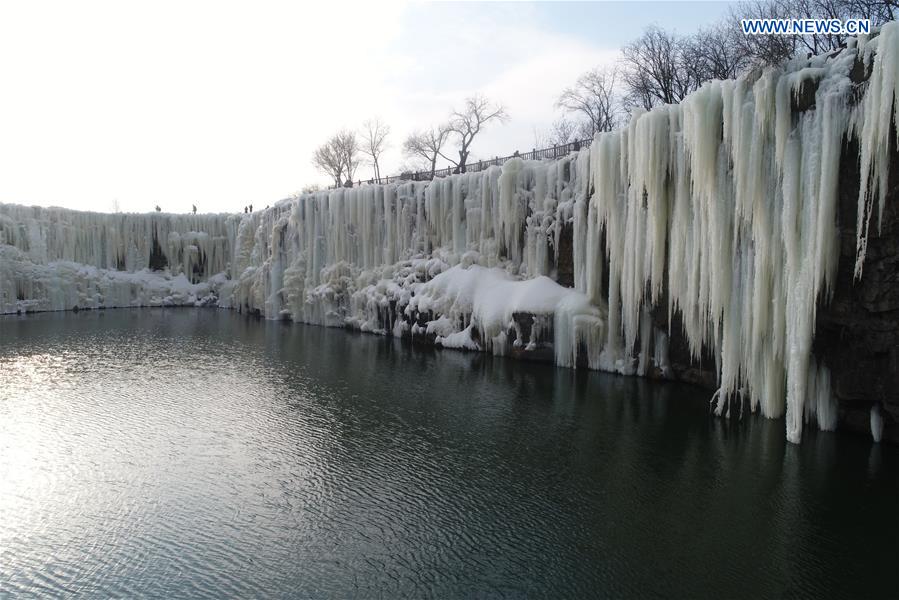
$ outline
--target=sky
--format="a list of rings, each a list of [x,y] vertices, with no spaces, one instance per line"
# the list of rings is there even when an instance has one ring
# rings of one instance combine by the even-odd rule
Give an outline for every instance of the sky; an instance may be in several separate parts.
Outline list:
[[[360,129],[364,120],[379,117],[391,127],[381,173],[395,175],[406,161],[401,152],[402,140],[414,130],[439,123],[468,96],[479,93],[504,104],[511,118],[506,124],[490,126],[474,144],[473,158],[507,155],[534,147],[534,132],[546,130],[562,114],[553,106],[560,92],[591,67],[616,62],[620,47],[653,23],[685,34],[716,20],[728,9],[725,2],[646,2],[436,3],[242,2],[216,1],[94,2],[0,2],[0,202],[101,211],[147,212],[158,205],[167,212],[240,212],[248,203],[261,208],[312,184],[328,185],[329,179],[310,163],[314,149],[340,128]],[[356,178],[371,178],[371,167],[362,165]]]

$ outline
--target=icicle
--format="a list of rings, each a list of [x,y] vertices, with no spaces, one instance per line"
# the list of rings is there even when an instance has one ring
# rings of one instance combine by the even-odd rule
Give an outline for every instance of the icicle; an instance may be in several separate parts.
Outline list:
[[[879,404],[875,404],[871,407],[870,416],[870,425],[872,438],[875,443],[879,443],[882,439],[883,423]]]
[[[899,128],[894,134],[891,123],[899,127],[899,22],[894,21],[883,24],[879,36],[865,45],[864,58],[869,63],[873,52],[873,63],[867,89],[853,116],[855,132],[860,142],[860,159],[862,182],[859,192],[857,218],[857,247],[855,271],[856,278],[861,278],[867,247],[868,233],[873,206],[873,196],[877,194],[878,216],[878,228],[882,218],[888,179],[890,139],[895,135],[895,142],[899,145]]]

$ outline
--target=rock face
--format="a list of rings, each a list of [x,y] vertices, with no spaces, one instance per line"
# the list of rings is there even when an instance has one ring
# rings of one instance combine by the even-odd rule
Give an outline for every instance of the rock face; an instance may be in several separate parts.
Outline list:
[[[669,326],[667,310],[663,307],[656,307],[653,311],[653,323],[659,329],[669,333],[669,344],[668,348],[670,371],[670,378],[687,383],[697,385],[712,391],[718,388],[715,359],[709,353],[704,351],[698,361],[693,360],[687,339],[682,333],[683,327],[680,315],[676,312],[671,318],[670,328]]]
[[[870,411],[874,405],[880,404],[884,422],[883,439],[899,444],[899,155],[893,137],[889,185],[880,232],[876,231],[877,216],[873,217],[863,274],[860,280],[854,281],[856,238],[856,217],[859,182],[858,147],[854,142],[844,146],[841,162],[839,201],[840,251],[838,275],[832,302],[819,309],[814,351],[819,360],[823,360],[831,370],[832,389],[840,404],[840,424],[842,428],[863,433],[870,433]]]
[[[558,248],[556,249],[557,255],[557,259],[556,279],[560,285],[573,288],[575,284],[574,273],[573,240],[573,224],[567,223],[562,226],[559,238]]]

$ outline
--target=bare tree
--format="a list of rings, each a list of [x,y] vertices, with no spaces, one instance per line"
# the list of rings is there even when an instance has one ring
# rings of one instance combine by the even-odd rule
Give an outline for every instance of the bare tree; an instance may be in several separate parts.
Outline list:
[[[401,179],[410,179],[413,174],[418,172],[427,171],[430,169],[430,164],[426,160],[419,156],[412,156],[402,162],[397,169]]]
[[[562,117],[553,122],[549,129],[541,133],[535,130],[535,148],[543,148],[553,146],[559,146],[567,144],[575,140],[575,139],[584,128],[592,133],[592,125],[585,122],[579,123],[573,120]]]
[[[505,122],[509,116],[502,105],[493,103],[485,97],[477,95],[466,99],[462,108],[452,112],[448,127],[450,132],[457,135],[459,161],[455,161],[441,153],[439,154],[458,167],[458,172],[464,173],[466,169],[466,163],[471,151],[471,146],[475,138],[484,126],[493,121]]]
[[[329,176],[334,180],[335,187],[340,187],[343,181],[344,165],[342,158],[335,147],[335,138],[332,137],[329,141],[316,149],[313,155],[312,161],[315,166]]]
[[[743,35],[740,23],[742,19],[803,19],[810,18],[833,19],[866,18],[872,21],[872,25],[877,26],[894,19],[899,9],[899,1],[895,0],[747,0],[732,6],[721,25],[741,32],[735,39],[737,50],[745,56],[749,66],[760,67],[779,64],[800,52],[819,54],[832,51],[845,45],[847,36],[832,34],[796,35]]]
[[[700,83],[713,79],[734,79],[751,64],[750,57],[741,46],[744,36],[738,24],[722,21],[710,27],[699,29],[696,34],[685,40],[684,57],[688,68],[693,68],[694,79]]]
[[[686,40],[655,26],[651,26],[645,30],[641,37],[622,48],[623,78],[627,91],[626,103],[630,106],[637,105],[649,109],[658,104],[671,104],[680,102],[685,96],[699,87],[704,80],[691,63],[690,47]]]
[[[796,18],[842,19],[859,15],[846,13],[847,3],[842,0],[769,0],[769,4],[784,13],[789,12],[789,17]],[[811,35],[794,36],[799,49],[812,54],[818,54],[831,51],[845,45],[846,36],[830,34],[815,34]]]
[[[585,118],[589,125],[590,138],[597,132],[610,131],[616,126],[620,109],[616,94],[615,86],[618,73],[616,68],[603,68],[597,67],[583,74],[579,77],[574,86],[566,88],[558,98],[556,106],[572,113],[576,113]]]
[[[360,151],[360,146],[355,132],[344,129],[337,133],[335,137],[337,143],[338,155],[341,159],[343,163],[347,181],[352,182],[356,171],[361,162]]]
[[[436,164],[438,157],[442,156],[441,151],[447,140],[450,133],[450,129],[447,125],[443,125],[413,133],[408,136],[403,145],[404,154],[408,157],[422,159],[429,164],[432,178],[436,169]]]
[[[327,142],[315,150],[312,162],[320,170],[334,179],[335,187],[340,187],[346,181],[351,181],[360,162],[360,148],[355,133],[348,130],[342,130],[330,138]]]
[[[374,178],[380,179],[379,159],[382,153],[387,148],[386,138],[390,131],[390,127],[378,118],[366,121],[363,125],[362,138],[362,152],[370,157],[374,172]]]
[[[871,20],[874,25],[878,26],[884,23],[895,19],[899,14],[899,0],[842,0],[841,2],[849,14],[857,18],[866,18]]]
[[[739,51],[746,56],[751,66],[762,67],[779,64],[792,57],[798,50],[800,43],[799,36],[793,35],[750,35],[742,34],[737,41]],[[779,0],[748,0],[731,6],[724,22],[735,28],[741,28],[741,19],[786,19],[794,16],[798,18],[799,14],[793,15],[787,2],[783,2]]]

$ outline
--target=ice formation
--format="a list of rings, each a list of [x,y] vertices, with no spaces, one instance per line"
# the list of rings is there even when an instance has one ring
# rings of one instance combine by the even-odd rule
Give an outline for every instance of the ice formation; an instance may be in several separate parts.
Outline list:
[[[218,297],[216,290],[227,283],[226,273],[240,220],[232,215],[106,214],[0,204],[0,313],[87,308],[196,304],[214,303]]]
[[[878,443],[882,440],[883,422],[879,404],[874,404],[870,410],[870,427],[873,441]]]
[[[797,443],[807,422],[827,431],[837,425],[829,369],[811,354],[817,305],[831,297],[838,262],[837,188],[845,137],[857,138],[863,175],[858,197],[857,277],[862,275],[870,220],[875,207],[882,215],[890,153],[899,103],[899,24],[889,22],[876,37],[860,39],[838,54],[800,59],[732,81],[711,81],[681,103],[634,114],[624,129],[598,135],[590,147],[555,161],[508,160],[503,166],[434,180],[318,192],[284,200],[261,212],[236,216],[104,215],[0,204],[0,311],[209,302],[278,319],[352,328],[382,334],[424,336],[443,346],[503,353],[551,345],[555,362],[629,374],[669,376],[668,339],[675,334],[685,337],[695,360],[714,356],[720,386],[713,399],[716,412],[727,416],[736,399],[769,417],[786,416],[786,438]],[[557,284],[568,239],[573,267],[573,289]],[[668,329],[657,326],[659,313],[668,315]],[[858,81],[859,64],[868,80]]]

